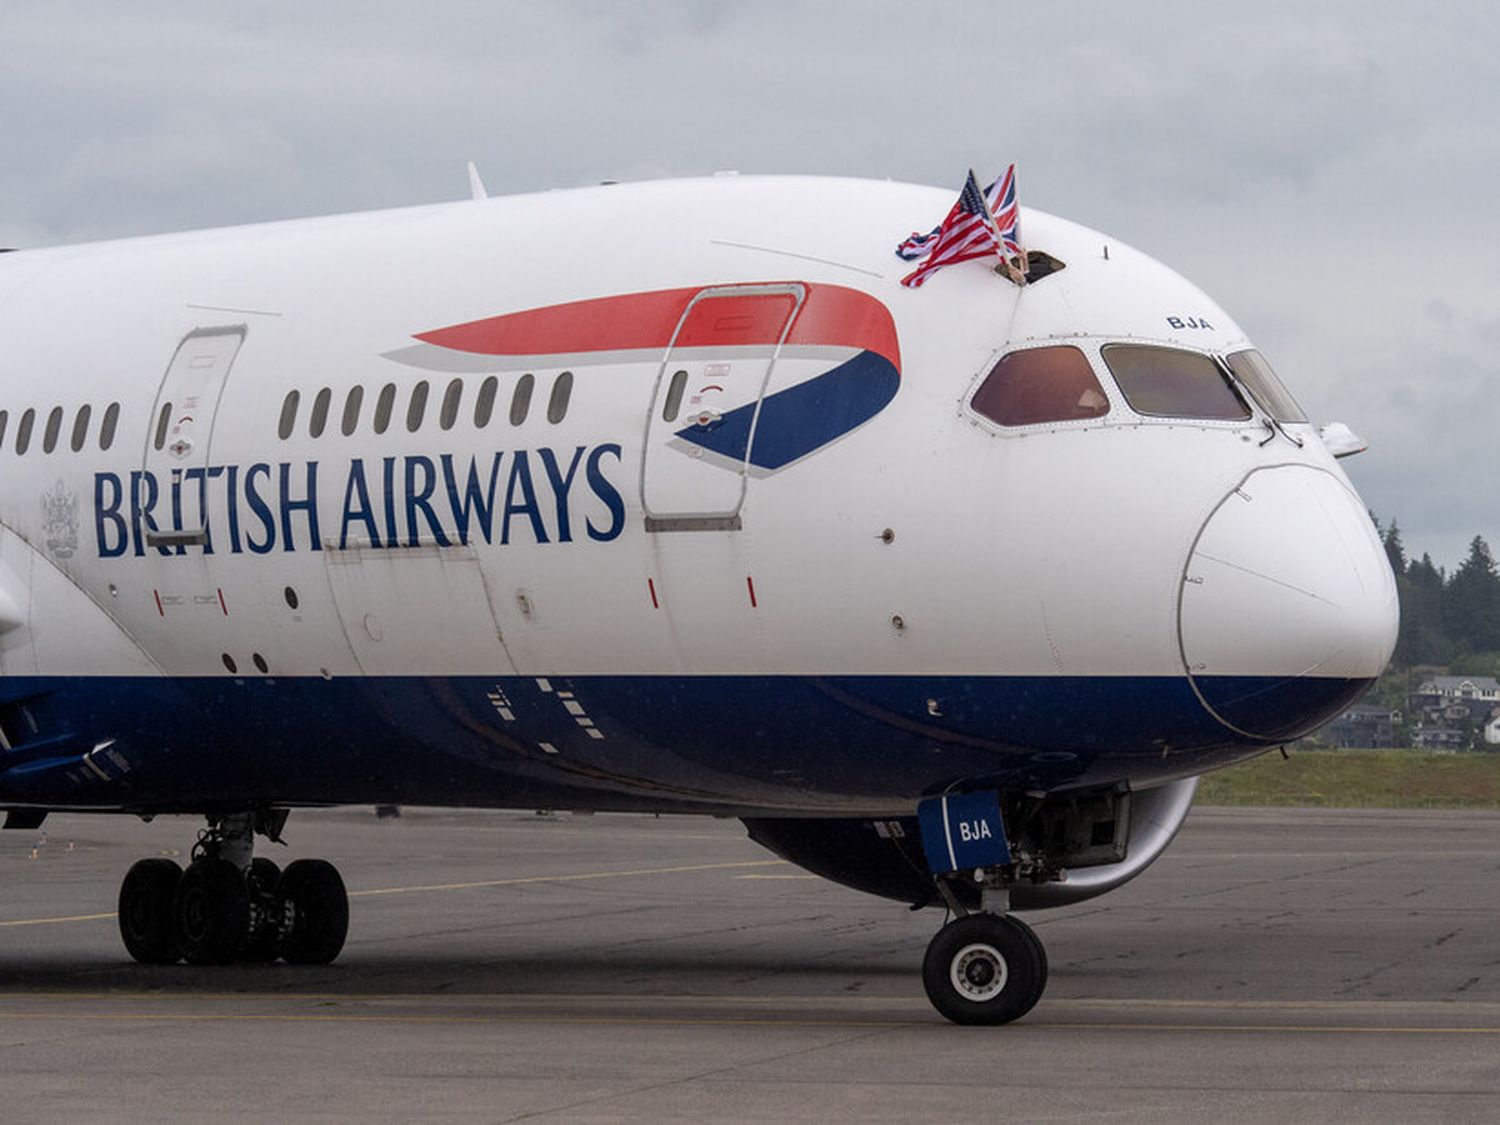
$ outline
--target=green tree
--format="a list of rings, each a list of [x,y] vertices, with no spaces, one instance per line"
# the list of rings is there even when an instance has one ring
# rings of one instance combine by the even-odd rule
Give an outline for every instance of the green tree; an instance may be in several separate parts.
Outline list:
[[[1396,576],[1401,609],[1401,622],[1394,662],[1403,667],[1425,664],[1446,665],[1454,656],[1455,646],[1446,629],[1444,621],[1445,579],[1443,571],[1434,565],[1429,555],[1425,553],[1420,559],[1410,563],[1403,574]]]
[[[1389,562],[1394,573],[1398,578],[1406,573],[1408,563],[1397,522],[1393,520],[1389,528],[1385,531],[1382,540]]]
[[[1473,676],[1487,676],[1500,680],[1500,652],[1492,651],[1478,651],[1458,655],[1451,662],[1448,670],[1450,675]]]
[[[1468,556],[1449,581],[1443,593],[1442,614],[1444,628],[1449,637],[1466,652],[1476,652],[1500,648],[1500,576],[1489,547],[1481,536],[1476,535],[1471,542]]]

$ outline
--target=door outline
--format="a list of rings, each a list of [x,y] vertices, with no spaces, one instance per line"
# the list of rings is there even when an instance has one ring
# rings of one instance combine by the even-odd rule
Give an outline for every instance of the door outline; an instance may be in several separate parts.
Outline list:
[[[348,650],[364,676],[509,676],[518,673],[498,615],[491,582],[479,553],[471,544],[442,546],[431,543],[393,549],[352,544],[341,549],[331,540],[323,548],[324,573],[333,605]],[[463,666],[441,666],[442,659],[455,648],[464,656]]]
[[[146,473],[157,469],[164,479],[158,479],[156,499],[159,504],[173,478],[180,484],[183,471],[192,468],[207,468],[218,411],[229,374],[247,335],[247,324],[194,328],[180,340],[162,377],[149,417],[142,458],[142,472],[135,501],[142,512],[146,509]],[[146,544],[158,547],[206,546],[208,521],[205,489],[201,494],[204,502],[198,506],[196,526],[165,530],[145,529]],[[192,376],[204,369],[184,353],[192,341],[214,337],[238,337],[225,355],[218,357],[197,396],[175,393],[192,389]],[[177,418],[169,420],[160,448],[157,444],[157,432],[161,428],[160,413],[165,403],[174,405]],[[185,415],[180,412],[191,409],[196,413]]]
[[[638,485],[647,532],[699,530],[740,530],[742,526],[740,513],[748,488],[748,468],[765,395],[776,363],[807,298],[807,286],[797,282],[711,286],[698,291],[684,309],[673,331],[656,376],[643,430],[642,454]],[[740,484],[737,497],[730,509],[710,512],[653,512],[647,498],[647,478],[653,450],[653,431],[657,426],[668,425],[657,418],[677,342],[697,306],[703,301],[736,296],[754,297],[791,296],[793,306],[784,320],[761,377],[746,441],[744,455],[738,469]]]

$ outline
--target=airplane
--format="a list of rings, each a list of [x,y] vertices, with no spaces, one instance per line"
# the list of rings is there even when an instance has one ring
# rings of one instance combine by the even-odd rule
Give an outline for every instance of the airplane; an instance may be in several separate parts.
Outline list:
[[[1025,1016],[1047,985],[1046,950],[1018,913],[1083,901],[1121,886],[1159,858],[1188,814],[1198,776],[1298,739],[1364,693],[1391,656],[1399,620],[1394,579],[1365,507],[1338,461],[1364,446],[1346,426],[1316,427],[1227,311],[1176,272],[1109,236],[1027,207],[1025,284],[981,259],[948,266],[912,289],[893,243],[946,213],[952,196],[929,186],[835,178],[724,175],[549,192],[0,254],[0,802],[9,828],[34,828],[52,811],[204,817],[190,864],[143,858],[124,875],[117,906],[123,945],[138,963],[332,962],[348,935],[347,891],[334,864],[256,856],[256,838],[280,840],[294,810],[351,804],[675,813],[735,817],[771,852],[838,883],[951,915],[926,949],[922,983],[937,1010],[956,1023],[999,1024]]]

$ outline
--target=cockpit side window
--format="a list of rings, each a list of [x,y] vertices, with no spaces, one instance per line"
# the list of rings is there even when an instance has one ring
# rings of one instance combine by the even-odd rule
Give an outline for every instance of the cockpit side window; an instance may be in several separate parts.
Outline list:
[[[1048,346],[1011,352],[1001,357],[973,395],[970,405],[979,414],[1003,425],[1014,426],[1097,418],[1109,412],[1109,401],[1083,352],[1075,346]]]
[[[1226,364],[1267,414],[1274,420],[1281,423],[1305,423],[1308,418],[1258,350],[1250,349],[1226,356]]]
[[[1126,344],[1107,344],[1102,349],[1103,358],[1132,408],[1142,415],[1214,420],[1242,420],[1251,417],[1251,412],[1214,359],[1199,353],[1167,347]]]

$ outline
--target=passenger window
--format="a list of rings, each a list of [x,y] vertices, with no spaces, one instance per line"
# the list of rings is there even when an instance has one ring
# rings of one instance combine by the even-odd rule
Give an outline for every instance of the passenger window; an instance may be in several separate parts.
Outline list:
[[[1258,350],[1251,349],[1232,354],[1226,358],[1227,365],[1267,414],[1278,423],[1305,423],[1308,418]]]
[[[1199,353],[1157,346],[1109,344],[1102,349],[1103,358],[1132,408],[1144,415],[1216,420],[1242,420],[1250,417],[1250,411],[1216,363],[1210,358]]]
[[[678,416],[688,376],[687,370],[678,370],[672,376],[664,402],[662,416],[664,421],[669,422],[675,421]]]
[[[279,437],[283,440],[288,439],[293,431],[298,410],[300,398],[299,392],[295,389],[288,392],[283,403],[278,428]]]
[[[356,385],[348,391],[344,405],[341,422],[341,431],[344,436],[352,436],[357,428],[362,407],[363,391],[362,385]]]
[[[160,451],[164,447],[168,431],[172,408],[172,403],[163,403],[158,419],[153,443],[155,450]]]
[[[555,380],[549,400],[547,411],[548,421],[553,424],[557,424],[565,417],[569,404],[573,382],[573,374],[569,371],[564,371]]]
[[[309,435],[313,438],[320,438],[325,430],[331,401],[331,389],[325,387],[319,391],[315,398],[309,421]]]
[[[1109,402],[1084,353],[1075,346],[1050,346],[1010,352],[1000,358],[973,396],[969,405],[979,414],[1003,425],[1016,426],[1096,418],[1109,412]]]
[[[456,422],[462,394],[462,379],[456,378],[451,380],[445,392],[441,407],[439,419],[440,427],[444,430],[450,430]]]
[[[35,419],[35,411],[28,408],[21,416],[18,423],[15,448],[18,455],[23,455],[28,451]]]
[[[424,416],[429,390],[429,383],[424,380],[418,382],[413,388],[409,402],[406,420],[406,426],[409,432],[415,433],[420,429]]]
[[[520,426],[526,421],[535,382],[534,377],[530,372],[522,375],[518,381],[514,390],[509,416],[509,420],[513,426]]]
[[[3,444],[8,422],[8,412],[0,409],[0,444]]]
[[[81,406],[75,418],[71,438],[71,448],[73,452],[80,452],[85,444],[91,418],[91,406],[86,404]]]
[[[49,415],[44,432],[43,445],[43,452],[49,454],[55,450],[60,435],[62,422],[64,414],[63,410],[60,406],[53,408]]]
[[[483,428],[487,426],[492,418],[494,405],[498,388],[498,379],[494,376],[489,376],[482,383],[476,399],[474,414],[474,423],[477,428]]]
[[[119,416],[120,408],[118,403],[111,403],[106,410],[102,421],[99,440],[101,451],[108,451],[112,446],[115,437]]]
[[[394,384],[387,383],[382,389],[377,401],[374,417],[373,426],[375,434],[384,434],[388,429],[392,416],[397,389]]]

